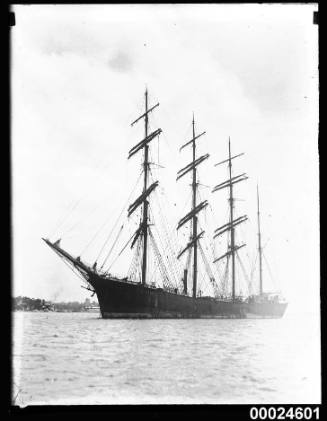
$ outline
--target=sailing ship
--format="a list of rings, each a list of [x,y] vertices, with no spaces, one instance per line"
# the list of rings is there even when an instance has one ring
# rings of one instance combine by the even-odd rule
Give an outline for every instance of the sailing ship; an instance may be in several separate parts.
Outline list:
[[[199,227],[199,215],[209,205],[207,200],[199,201],[198,188],[198,166],[210,158],[208,154],[197,157],[196,150],[197,142],[206,132],[196,134],[194,116],[192,120],[192,139],[181,146],[180,151],[191,147],[192,161],[177,173],[177,181],[191,174],[192,203],[191,210],[177,223],[177,231],[186,226],[190,229],[189,240],[182,250],[172,258],[179,262],[183,256],[187,255],[186,262],[180,275],[180,284],[174,287],[153,235],[152,225],[149,219],[149,206],[151,197],[159,185],[159,181],[150,182],[149,173],[151,164],[149,157],[151,142],[162,133],[160,127],[149,134],[149,116],[160,104],[148,107],[148,91],[145,90],[145,112],[132,122],[131,126],[144,120],[144,138],[129,150],[128,160],[143,151],[143,189],[139,197],[128,207],[128,217],[141,210],[139,225],[129,242],[131,249],[136,248],[136,254],[141,256],[138,276],[117,276],[97,267],[97,261],[90,265],[79,257],[74,256],[60,246],[60,239],[53,242],[48,239],[43,238],[46,244],[75,271],[84,279],[88,290],[97,296],[102,318],[246,318],[250,317],[265,318],[281,318],[286,310],[287,304],[280,295],[264,293],[262,279],[262,251],[260,225],[259,192],[257,192],[257,199],[259,270],[259,290],[257,295],[240,296],[236,294],[236,257],[238,252],[245,244],[236,245],[234,229],[248,219],[246,215],[234,218],[234,198],[233,189],[234,185],[249,178],[245,173],[236,176],[232,175],[232,161],[244,153],[232,156],[230,138],[228,158],[215,165],[228,164],[229,178],[212,189],[213,193],[226,189],[229,189],[229,221],[214,231],[214,239],[229,234],[228,251],[212,261],[213,265],[225,259],[227,263],[231,262],[231,295],[223,294],[205,256],[201,242],[206,232]],[[208,279],[213,291],[213,295],[203,295],[198,286],[198,258],[199,250],[206,266]],[[152,243],[160,271],[158,277],[160,282],[149,282],[148,277],[148,250]]]

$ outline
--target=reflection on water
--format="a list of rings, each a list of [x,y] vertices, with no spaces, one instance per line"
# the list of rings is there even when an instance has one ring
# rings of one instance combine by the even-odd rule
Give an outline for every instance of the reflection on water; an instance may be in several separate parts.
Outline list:
[[[17,405],[40,404],[79,404],[214,403],[320,403],[320,340],[319,321],[311,317],[298,317],[286,314],[283,319],[267,320],[105,320],[93,313],[43,313],[15,312],[13,316],[14,326],[13,366],[14,370],[13,397]]]

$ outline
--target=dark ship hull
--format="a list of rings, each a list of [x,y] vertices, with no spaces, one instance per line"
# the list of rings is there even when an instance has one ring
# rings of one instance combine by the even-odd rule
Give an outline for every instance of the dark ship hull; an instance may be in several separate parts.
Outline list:
[[[212,297],[200,297],[194,298],[186,295],[167,291],[162,289],[131,282],[125,279],[110,278],[92,274],[88,281],[97,295],[100,307],[101,314],[103,318],[244,318],[251,317],[252,313],[256,311],[256,317],[282,317],[285,310],[284,308],[282,312],[278,305],[274,311],[272,306],[264,307],[249,307],[248,303],[240,301],[222,300],[216,299]]]

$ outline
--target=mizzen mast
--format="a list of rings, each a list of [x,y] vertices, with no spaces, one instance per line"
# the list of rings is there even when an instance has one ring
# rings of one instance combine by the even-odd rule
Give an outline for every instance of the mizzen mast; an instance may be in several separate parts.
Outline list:
[[[196,136],[195,133],[195,126],[194,115],[193,113],[192,126],[192,132],[193,136],[191,140],[183,145],[180,149],[180,151],[185,147],[192,144],[192,162],[185,167],[178,171],[177,180],[179,179],[192,170],[192,210],[180,220],[177,227],[177,230],[187,222],[192,219],[192,234],[190,240],[184,249],[179,253],[178,258],[182,256],[187,249],[193,248],[193,298],[196,298],[197,294],[197,259],[198,243],[204,232],[204,231],[198,234],[198,219],[197,214],[209,204],[206,200],[198,204],[197,203],[197,174],[196,167],[210,156],[207,154],[196,159],[196,140],[207,132],[203,132]]]
[[[231,148],[230,137],[228,145],[229,149],[229,158],[214,165],[217,166],[224,163],[228,163],[229,173],[229,179],[224,182],[217,185],[213,188],[212,193],[228,187],[229,189],[229,200],[230,221],[216,229],[214,233],[214,238],[219,236],[226,232],[230,232],[230,244],[227,253],[215,259],[214,263],[224,258],[232,257],[232,300],[235,301],[235,280],[236,276],[235,271],[235,255],[236,251],[245,246],[245,244],[237,245],[235,243],[235,227],[240,224],[244,222],[248,219],[246,215],[244,215],[235,219],[234,216],[234,203],[235,199],[233,195],[233,185],[237,183],[245,180],[248,178],[245,173],[241,174],[237,176],[232,176],[232,161],[233,159],[243,155],[244,153],[239,154],[234,156],[231,155]]]
[[[260,216],[259,197],[259,193],[258,184],[257,187],[257,213],[258,233],[258,243],[259,263],[259,292],[261,296],[263,292],[263,286],[262,267],[262,252],[261,239],[260,220]]]
[[[129,152],[129,158],[142,149],[144,149],[143,171],[144,175],[143,192],[130,206],[128,210],[128,217],[142,204],[142,220],[138,228],[135,233],[132,245],[134,245],[138,237],[142,234],[143,240],[142,274],[142,280],[141,278],[142,285],[146,285],[147,261],[148,235],[148,197],[153,190],[158,186],[158,181],[157,181],[148,187],[149,159],[149,143],[163,131],[160,128],[149,134],[148,132],[149,128],[148,117],[150,112],[151,112],[160,104],[158,103],[150,108],[148,108],[148,92],[146,88],[145,95],[145,112],[130,124],[132,126],[139,121],[144,118],[145,134],[145,138],[132,148]]]

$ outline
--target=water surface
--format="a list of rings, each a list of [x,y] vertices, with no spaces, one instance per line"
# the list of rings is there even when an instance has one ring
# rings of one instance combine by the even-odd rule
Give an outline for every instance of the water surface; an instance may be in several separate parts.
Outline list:
[[[283,319],[235,320],[189,320],[103,320],[95,313],[15,312],[13,316],[14,328],[13,342],[14,396],[17,405],[41,404],[103,404],[198,403],[222,404],[227,403],[320,403],[320,340],[319,321],[309,316],[295,316],[286,314]]]

